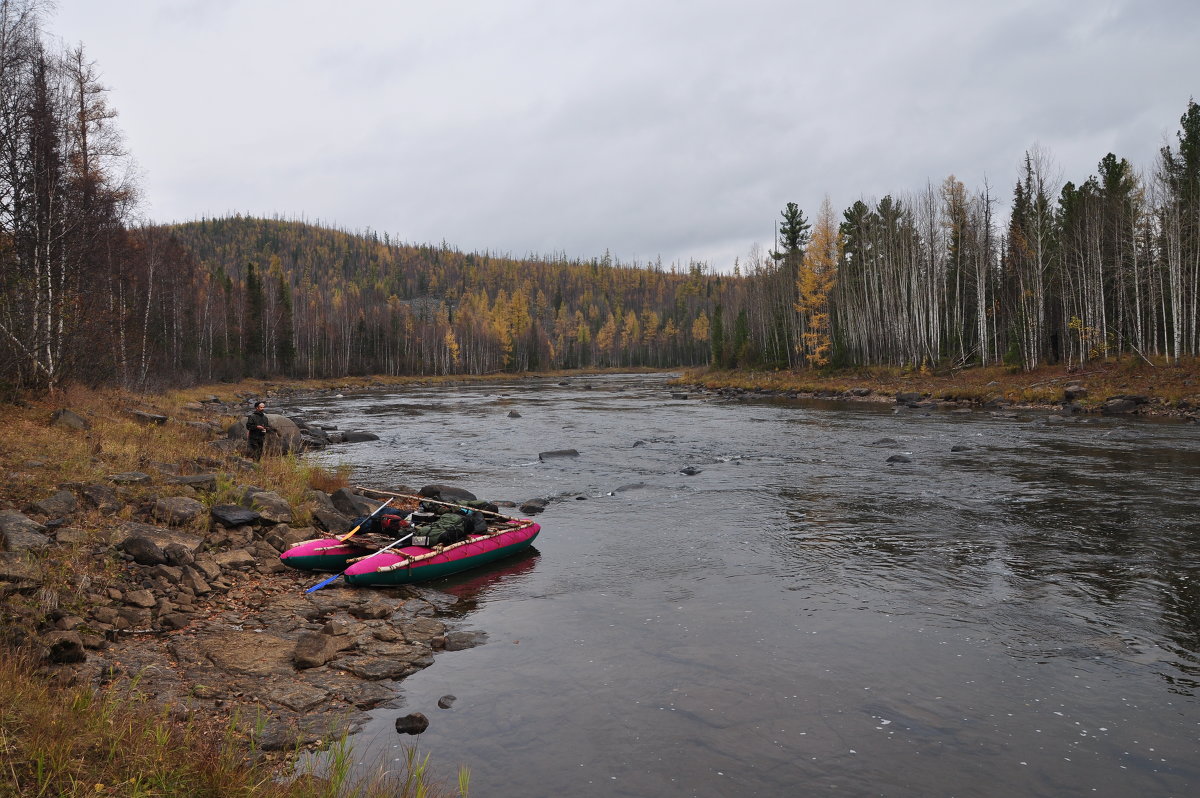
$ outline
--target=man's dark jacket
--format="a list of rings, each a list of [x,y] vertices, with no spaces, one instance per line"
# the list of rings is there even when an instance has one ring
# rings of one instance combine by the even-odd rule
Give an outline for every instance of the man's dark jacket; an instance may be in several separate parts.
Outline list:
[[[265,429],[270,429],[270,423],[265,412],[255,410],[248,415],[245,422],[250,438],[261,438],[265,436],[265,431],[257,429],[257,426],[261,426]]]

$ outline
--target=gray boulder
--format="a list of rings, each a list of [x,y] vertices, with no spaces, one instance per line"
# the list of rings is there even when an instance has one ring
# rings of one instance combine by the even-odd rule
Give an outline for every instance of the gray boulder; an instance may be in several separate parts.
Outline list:
[[[446,651],[453,651],[464,650],[485,644],[487,637],[487,633],[480,631],[472,631],[460,630],[446,633],[444,646]]]
[[[331,495],[332,502],[337,511],[350,518],[366,515],[370,514],[379,505],[369,501],[363,497],[353,493],[347,488],[340,488]]]
[[[394,659],[388,656],[379,657],[367,656],[353,656],[337,660],[333,667],[342,670],[362,679],[373,680],[397,680],[416,672],[420,667],[412,663]]]
[[[167,480],[169,483],[187,486],[199,491],[208,492],[215,491],[217,486],[217,479],[216,474],[212,473],[205,474],[174,476]]]
[[[74,631],[51,631],[40,639],[46,650],[46,660],[52,663],[60,664],[79,663],[86,661],[87,656],[81,635]]]
[[[260,522],[263,518],[258,512],[237,505],[227,504],[220,504],[211,508],[210,512],[214,521],[227,528],[233,528],[245,525],[252,525]]]
[[[54,412],[51,417],[51,425],[56,427],[79,430],[87,430],[91,428],[90,422],[71,410],[63,408]]]
[[[112,487],[101,483],[93,483],[81,487],[80,492],[85,503],[104,513],[110,514],[118,512],[124,505]]]
[[[66,490],[60,490],[51,496],[34,503],[28,509],[32,512],[38,513],[53,518],[60,518],[74,513],[78,507],[78,503],[74,494]]]
[[[205,511],[204,505],[195,499],[180,496],[159,498],[155,501],[152,511],[153,518],[169,525],[180,526],[190,524]]]
[[[363,442],[379,440],[379,436],[370,432],[355,430],[349,430],[342,433],[343,442],[348,443]]]
[[[153,540],[147,537],[135,535],[125,539],[118,544],[116,548],[133,558],[136,563],[146,566],[155,566],[164,564],[168,562],[167,558],[162,548]]]
[[[0,551],[0,583],[6,586],[6,590],[12,587],[19,589],[35,586],[38,582],[38,574],[27,558],[23,553],[14,551]]]
[[[249,500],[251,507],[259,512],[262,518],[272,523],[290,523],[293,519],[293,512],[290,503],[277,493],[269,491],[261,491],[253,494]]]
[[[322,507],[317,507],[312,512],[313,518],[321,528],[328,532],[336,535],[346,533],[352,526],[351,520],[344,515],[334,510],[330,510]]]
[[[543,499],[530,499],[518,506],[518,510],[527,515],[535,515],[545,510],[547,505],[547,501]]]
[[[267,413],[267,417],[271,425],[271,433],[267,436],[266,443],[268,452],[286,454],[300,451],[302,440],[301,431],[297,424],[288,417],[278,414]],[[237,441],[246,441],[248,437],[244,416],[229,425],[226,430],[227,436],[231,439]]]
[[[165,552],[166,547],[172,544],[178,544],[184,547],[194,555],[201,547],[203,539],[197,535],[178,530],[169,529],[136,522],[126,522],[117,528],[117,536],[113,543],[120,547],[127,539],[135,537],[141,537],[149,539]]]
[[[1133,413],[1138,409],[1139,403],[1130,398],[1118,397],[1114,397],[1104,402],[1101,408],[1101,413],[1107,415],[1117,415]]]
[[[896,454],[887,458],[886,462],[889,463],[902,463],[901,464],[913,462],[910,456],[900,454]]]
[[[229,551],[217,552],[212,555],[215,560],[222,570],[244,570],[249,568],[256,564],[257,560],[250,552],[244,549],[234,549]]]
[[[433,498],[451,502],[464,501],[473,501],[477,500],[476,495],[462,488],[448,485],[434,483],[422,487],[419,492],[419,496]]]
[[[297,641],[293,654],[293,661],[296,669],[307,669],[322,666],[332,660],[341,652],[353,647],[356,643],[350,635],[332,635],[309,631],[302,634]]]
[[[0,511],[0,539],[8,551],[19,552],[44,548],[50,544],[51,540],[45,533],[46,528],[18,511],[12,510]]]
[[[559,450],[552,450],[539,453],[538,458],[542,461],[550,459],[575,457],[579,457],[579,452],[574,449],[563,449]]]

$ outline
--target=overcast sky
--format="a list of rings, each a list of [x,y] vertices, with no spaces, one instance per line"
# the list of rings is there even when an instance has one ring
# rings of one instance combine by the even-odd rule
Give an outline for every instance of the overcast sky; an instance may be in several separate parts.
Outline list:
[[[1036,145],[1049,153],[1065,179],[1082,182],[1109,150],[1147,171],[1200,87],[1200,3],[1195,0],[1031,0],[924,2],[741,0],[456,0],[450,3],[401,0],[59,0],[46,31],[72,45],[81,41],[100,70],[142,178],[145,217],[159,223],[238,213],[308,219],[352,230],[374,229],[407,241],[510,254],[555,253],[671,263],[697,258],[724,272],[756,242],[769,247],[780,209],[793,200],[812,218],[826,194],[838,213],[855,200],[916,191],[953,173],[972,190],[989,183],[1007,206],[1023,153]]]

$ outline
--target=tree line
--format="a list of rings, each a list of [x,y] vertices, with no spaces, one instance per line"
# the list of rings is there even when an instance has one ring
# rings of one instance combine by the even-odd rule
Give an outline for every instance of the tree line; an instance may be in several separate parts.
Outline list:
[[[727,307],[738,308],[740,326],[749,334],[713,343],[714,361],[725,366],[804,367],[874,365],[963,367],[1004,363],[1030,370],[1044,364],[1078,365],[1099,358],[1124,356],[1177,363],[1200,352],[1200,106],[1189,100],[1173,144],[1163,146],[1150,172],[1140,174],[1127,160],[1110,153],[1099,160],[1096,173],[1078,184],[1057,180],[1050,156],[1037,148],[1025,154],[1003,224],[1000,199],[988,184],[971,192],[954,175],[907,197],[855,202],[836,219],[826,203],[813,226],[792,202],[782,211],[776,251],[752,250],[743,269],[746,280],[728,286]]]
[[[1111,153],[1079,184],[1058,181],[1049,153],[1027,152],[1007,202],[988,185],[972,190],[952,176],[908,195],[856,201],[838,215],[827,200],[812,220],[793,202],[782,210],[772,248],[755,246],[724,275],[703,262],[623,264],[609,256],[576,260],[562,255],[521,258],[398,241],[372,231],[353,232],[301,221],[235,216],[168,226],[135,223],[138,191],[104,87],[82,47],[52,48],[42,34],[37,0],[0,0],[0,389],[46,389],[73,380],[138,388],[255,376],[324,377],[359,374],[428,375],[600,367],[673,367],[695,365],[797,369],[878,365],[956,367],[1005,363],[1028,369],[1120,355],[1177,362],[1200,349],[1200,107],[1189,101],[1176,135],[1145,174]]]

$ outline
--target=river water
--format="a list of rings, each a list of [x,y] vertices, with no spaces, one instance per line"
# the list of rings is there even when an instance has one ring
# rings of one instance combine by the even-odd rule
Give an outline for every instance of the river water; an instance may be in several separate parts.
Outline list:
[[[1011,417],[899,409],[889,404],[672,397],[664,375],[531,380],[308,400],[291,408],[307,416],[381,434],[381,441],[331,448],[317,458],[354,464],[356,482],[377,486],[453,483],[491,500],[558,497],[537,519],[544,529],[530,554],[430,585],[461,597],[460,624],[490,636],[482,647],[438,654],[435,665],[403,681],[404,708],[379,711],[354,741],[364,761],[395,758],[414,741],[449,784],[460,764],[471,769],[471,796],[1161,796],[1200,795],[1200,425],[1100,417],[1065,422],[1034,413]],[[432,720],[421,738],[396,735],[393,719],[415,710]],[[539,462],[538,452],[571,448],[580,456]],[[449,710],[436,707],[447,693],[458,697]],[[888,464],[895,453],[913,462]]]

